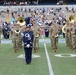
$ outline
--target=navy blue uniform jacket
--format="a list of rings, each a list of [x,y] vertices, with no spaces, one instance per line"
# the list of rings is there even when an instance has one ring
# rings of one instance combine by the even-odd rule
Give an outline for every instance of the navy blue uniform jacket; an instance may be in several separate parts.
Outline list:
[[[24,31],[23,34],[22,39],[24,43],[24,47],[25,47],[29,44],[31,48],[33,45],[34,36],[33,31]]]

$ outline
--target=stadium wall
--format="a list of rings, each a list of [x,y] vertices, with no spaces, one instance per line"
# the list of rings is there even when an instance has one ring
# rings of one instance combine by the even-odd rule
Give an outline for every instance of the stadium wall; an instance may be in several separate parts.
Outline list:
[[[44,8],[42,7],[47,8],[51,7],[51,8],[55,7],[55,8],[59,7],[64,8],[66,7],[73,8],[71,7],[76,8],[76,5],[33,5],[35,6],[31,5],[33,6],[0,6],[0,11],[4,10],[8,8],[9,10],[13,9],[24,8],[28,8],[26,9],[31,8]]]

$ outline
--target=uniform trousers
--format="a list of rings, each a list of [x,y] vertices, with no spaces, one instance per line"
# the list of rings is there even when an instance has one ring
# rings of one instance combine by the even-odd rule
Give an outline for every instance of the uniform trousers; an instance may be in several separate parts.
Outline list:
[[[25,58],[26,64],[30,64],[32,59],[32,48],[28,48],[24,47],[25,54]]]
[[[76,37],[72,37],[72,42],[73,50],[76,50]]]
[[[45,32],[45,37],[49,37],[49,32]]]
[[[58,38],[54,37],[52,37],[51,40],[51,45],[53,49],[57,49],[58,47]]]

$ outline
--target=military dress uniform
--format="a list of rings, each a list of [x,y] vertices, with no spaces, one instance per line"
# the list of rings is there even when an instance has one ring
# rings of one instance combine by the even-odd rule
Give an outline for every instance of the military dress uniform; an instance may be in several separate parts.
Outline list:
[[[29,30],[31,31],[27,31],[25,30],[22,34],[22,39],[24,43],[25,58],[26,64],[30,64],[32,60],[32,52],[33,44],[34,36],[33,31]],[[26,29],[29,28],[27,25]]]
[[[58,38],[59,30],[60,30],[58,25],[56,24],[53,25],[52,23],[52,26],[50,26],[49,30],[51,43],[52,51],[53,49],[55,53],[56,52],[58,48]]]

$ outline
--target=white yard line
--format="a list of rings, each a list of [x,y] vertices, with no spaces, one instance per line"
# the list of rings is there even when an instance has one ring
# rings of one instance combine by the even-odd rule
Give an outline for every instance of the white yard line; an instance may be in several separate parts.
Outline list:
[[[47,60],[49,71],[49,75],[54,75],[54,73],[52,67],[50,58],[47,50],[46,43],[44,43],[45,52]],[[43,41],[44,39],[44,37],[42,36]]]

